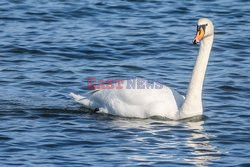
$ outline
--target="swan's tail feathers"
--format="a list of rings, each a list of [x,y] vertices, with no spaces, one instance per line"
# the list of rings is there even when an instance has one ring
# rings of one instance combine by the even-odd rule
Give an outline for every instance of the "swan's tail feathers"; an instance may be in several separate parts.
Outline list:
[[[84,105],[84,106],[89,108],[90,106],[90,100],[87,98],[83,96],[78,95],[73,93],[70,93],[69,96],[71,96],[74,100],[75,101],[83,105]]]

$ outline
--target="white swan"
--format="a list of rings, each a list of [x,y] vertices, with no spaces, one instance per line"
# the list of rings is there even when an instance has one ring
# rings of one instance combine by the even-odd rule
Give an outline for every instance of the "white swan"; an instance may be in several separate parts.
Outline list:
[[[110,89],[98,90],[91,94],[89,98],[84,97],[73,93],[70,93],[74,100],[82,104],[86,107],[99,112],[126,117],[132,117],[145,118],[155,116],[159,116],[168,118],[174,120],[182,119],[200,115],[203,113],[202,100],[202,88],[209,57],[212,46],[214,35],[214,27],[212,21],[206,18],[202,18],[198,20],[197,31],[196,35],[193,41],[193,45],[199,42],[201,43],[199,53],[193,71],[191,80],[188,89],[187,94],[185,98],[172,89],[166,86],[158,86],[158,90],[156,87],[156,82],[154,88],[148,87],[146,82],[139,78],[134,79],[133,81],[126,79],[122,85],[124,89]],[[136,82],[135,86],[131,88],[131,83]]]

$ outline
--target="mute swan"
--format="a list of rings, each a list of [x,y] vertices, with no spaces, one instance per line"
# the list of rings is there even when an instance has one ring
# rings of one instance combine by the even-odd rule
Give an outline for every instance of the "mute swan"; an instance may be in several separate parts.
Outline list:
[[[200,18],[198,22],[196,35],[193,41],[193,45],[194,44],[201,42],[198,56],[196,60],[188,90],[185,98],[178,93],[174,90],[166,86],[162,86],[161,88],[157,89],[144,87],[144,89],[139,88],[138,82],[145,84],[145,82],[141,82],[139,77],[134,80],[138,83],[135,88],[128,88],[129,84],[131,84],[129,80],[125,80],[123,84],[123,89],[109,89],[97,90],[92,93],[88,98],[78,95],[71,93],[70,94],[76,102],[83,104],[84,106],[97,112],[104,113],[126,117],[131,117],[146,118],[150,117],[155,116],[165,117],[169,119],[176,120],[187,118],[195,116],[202,115],[203,111],[202,102],[202,91],[203,83],[208,62],[210,53],[212,46],[214,35],[214,27],[212,21],[206,18]]]

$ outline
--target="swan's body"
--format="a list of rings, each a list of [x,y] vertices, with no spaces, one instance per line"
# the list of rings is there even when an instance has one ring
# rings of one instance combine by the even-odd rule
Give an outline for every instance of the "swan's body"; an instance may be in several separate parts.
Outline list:
[[[164,117],[175,120],[182,119],[199,115],[202,115],[203,111],[202,104],[202,89],[207,65],[213,41],[214,31],[213,23],[209,19],[203,18],[198,21],[197,33],[193,43],[201,42],[199,54],[196,61],[191,80],[189,85],[187,94],[185,99],[179,93],[172,89],[166,86],[164,86],[160,89],[151,88],[139,89],[136,87],[132,89],[127,89],[128,81],[124,81],[123,85],[123,89],[110,89],[98,90],[93,93],[89,98],[83,97],[72,93],[70,94],[74,99],[76,101],[91,109],[101,112],[110,114],[115,115],[127,117],[134,117],[145,118],[155,116],[159,116]],[[137,78],[136,81],[142,80]]]
[[[86,106],[90,106],[90,108],[94,109],[98,108],[98,112],[106,113],[114,115],[117,115],[125,117],[134,117],[145,118],[155,116],[159,116],[166,117],[172,119],[176,119],[177,115],[179,109],[182,105],[184,101],[184,97],[174,90],[166,86],[162,86],[160,89],[152,88],[147,89],[146,83],[144,81],[145,89],[138,89],[137,84],[140,82],[145,80],[138,78],[129,80],[125,80],[122,85],[123,89],[99,90],[95,92],[88,98],[84,98],[78,95],[72,94],[71,95],[76,101]],[[136,83],[134,88],[127,89],[128,85],[127,84],[131,81]]]

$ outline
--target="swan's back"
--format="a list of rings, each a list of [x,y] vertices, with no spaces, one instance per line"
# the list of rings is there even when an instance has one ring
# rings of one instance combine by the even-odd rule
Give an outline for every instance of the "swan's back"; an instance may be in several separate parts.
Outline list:
[[[137,85],[133,88],[128,89],[128,82],[126,79],[122,85],[124,87],[121,89],[115,89],[117,88],[112,89],[96,90],[89,98],[89,106],[92,110],[97,109],[101,112],[125,117],[132,117],[145,118],[153,116],[157,116],[166,117],[171,119],[175,119],[178,117],[178,113],[179,109],[182,105],[184,100],[184,97],[174,90],[168,87],[163,85],[159,88],[153,88],[149,87],[149,88],[145,87],[145,89],[138,89]],[[138,79],[135,80],[138,82]]]

